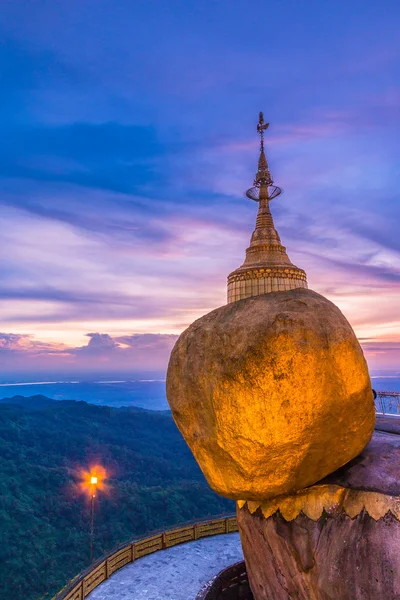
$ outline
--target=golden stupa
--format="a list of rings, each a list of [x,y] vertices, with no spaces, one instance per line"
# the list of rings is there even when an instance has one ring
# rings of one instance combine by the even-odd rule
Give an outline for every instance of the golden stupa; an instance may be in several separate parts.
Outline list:
[[[228,303],[249,297],[261,294],[307,287],[306,273],[291,262],[275,228],[269,205],[270,201],[280,195],[282,191],[279,187],[275,186],[268,166],[264,148],[264,132],[270,124],[265,122],[261,111],[257,128],[261,139],[258,168],[253,185],[246,193],[247,197],[258,202],[259,206],[255,229],[251,237],[250,246],[247,248],[245,262],[228,276]]]
[[[258,127],[261,138],[261,153],[254,186],[246,195],[259,201],[257,223],[243,266],[228,276],[228,303],[197,320],[180,336],[171,354],[167,376],[167,397],[175,420],[212,488],[222,495],[238,500],[261,501],[284,494],[290,494],[317,482],[357,456],[371,439],[375,421],[375,410],[368,369],[359,343],[348,321],[333,303],[308,288],[305,272],[292,264],[274,226],[269,207],[270,200],[281,192],[273,184],[264,152],[263,133],[267,127],[261,112]]]

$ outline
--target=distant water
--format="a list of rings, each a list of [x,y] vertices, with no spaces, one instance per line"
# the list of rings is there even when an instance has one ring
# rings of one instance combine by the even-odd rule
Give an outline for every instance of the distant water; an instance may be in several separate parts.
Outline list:
[[[372,376],[371,379],[372,383],[372,387],[377,391],[391,391],[400,392],[400,375],[386,376]]]
[[[21,383],[0,383],[0,398],[18,395],[24,396],[43,395],[56,400],[82,400],[94,404],[118,407],[125,406],[134,406],[154,410],[169,410],[165,392],[165,380],[161,379],[153,380],[142,379],[129,381],[117,381],[113,380],[85,382],[75,381],[41,381]]]
[[[169,407],[166,399],[164,379],[138,379],[136,380],[78,381],[43,381],[20,383],[0,383],[0,398],[9,397],[20,395],[24,396],[43,395],[56,400],[82,400],[94,404],[118,407],[123,406],[134,406],[154,410],[167,410]],[[372,376],[372,386],[377,391],[400,391],[400,376],[396,375],[386,376]]]

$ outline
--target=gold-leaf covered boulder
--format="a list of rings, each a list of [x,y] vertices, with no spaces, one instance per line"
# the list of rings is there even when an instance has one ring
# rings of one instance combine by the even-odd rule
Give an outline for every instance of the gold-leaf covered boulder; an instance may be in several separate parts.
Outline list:
[[[313,484],[334,471],[359,454],[371,438],[375,421],[375,410],[369,375],[362,350],[350,325],[338,308],[324,297],[308,289],[297,289],[252,297],[218,308],[193,323],[179,338],[171,354],[167,377],[167,396],[175,421],[212,488],[221,495],[234,499],[263,500],[282,494],[290,493]]]

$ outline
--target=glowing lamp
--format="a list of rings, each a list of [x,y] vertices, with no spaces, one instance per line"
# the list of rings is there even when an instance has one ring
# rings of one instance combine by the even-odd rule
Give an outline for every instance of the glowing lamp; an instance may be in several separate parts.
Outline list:
[[[91,466],[89,471],[81,469],[79,473],[80,477],[79,487],[82,493],[84,493],[90,501],[90,562],[93,563],[94,551],[94,528],[95,506],[95,501],[97,490],[103,492],[107,492],[107,486],[105,482],[107,475],[106,470],[100,465],[96,464],[96,465]]]
[[[89,497],[93,497],[98,490],[105,492],[107,487],[105,481],[107,474],[104,468],[100,465],[96,464],[91,467],[88,471],[82,469],[80,472],[80,481],[79,486],[82,492]]]

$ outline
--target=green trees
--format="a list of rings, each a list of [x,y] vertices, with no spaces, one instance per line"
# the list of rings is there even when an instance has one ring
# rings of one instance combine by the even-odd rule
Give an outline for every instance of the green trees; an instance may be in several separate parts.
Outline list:
[[[154,529],[167,528],[177,523],[235,510],[233,503],[214,494],[208,486],[169,414],[138,409],[101,407],[74,401],[55,402],[39,397],[0,402],[0,579],[3,598],[34,600],[51,596],[68,580],[89,564],[89,509],[87,500],[79,494],[77,483],[79,470],[97,462],[103,464],[110,476],[108,493],[98,495],[96,510],[95,555],[99,556],[135,535],[143,535]]]

